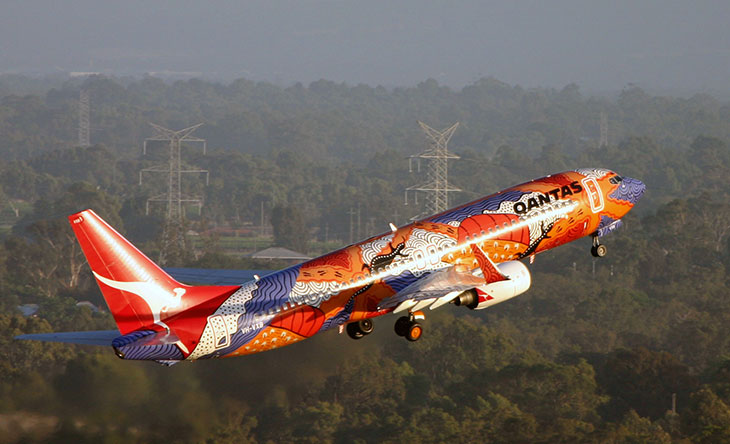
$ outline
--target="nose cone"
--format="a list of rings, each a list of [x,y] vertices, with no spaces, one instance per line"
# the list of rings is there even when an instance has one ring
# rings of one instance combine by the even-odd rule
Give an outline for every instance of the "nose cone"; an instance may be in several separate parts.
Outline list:
[[[626,177],[619,183],[619,187],[612,193],[610,195],[611,198],[623,200],[631,203],[632,205],[637,203],[639,199],[644,193],[646,189],[646,185],[641,181],[637,179]]]

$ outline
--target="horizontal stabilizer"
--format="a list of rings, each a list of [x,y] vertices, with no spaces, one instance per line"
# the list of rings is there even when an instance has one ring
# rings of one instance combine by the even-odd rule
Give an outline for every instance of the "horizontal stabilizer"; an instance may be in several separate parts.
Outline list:
[[[103,331],[90,331],[68,332],[51,333],[27,334],[16,336],[15,339],[28,340],[34,340],[52,342],[57,342],[90,345],[111,346],[114,339],[120,336],[119,330],[105,330]]]
[[[177,344],[180,341],[178,337],[173,333],[165,331],[139,330],[128,334],[115,338],[112,343],[113,346],[118,348],[128,346],[133,346],[137,347],[142,346],[161,346]]]

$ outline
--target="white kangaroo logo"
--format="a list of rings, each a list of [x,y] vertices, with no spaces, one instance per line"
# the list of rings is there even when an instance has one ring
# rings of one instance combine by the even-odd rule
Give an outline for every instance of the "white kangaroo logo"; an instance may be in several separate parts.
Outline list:
[[[158,284],[151,282],[122,282],[109,279],[93,272],[96,278],[106,285],[116,289],[134,294],[143,299],[147,304],[153,316],[155,323],[160,324],[160,313],[177,308],[181,305],[181,300],[186,291],[184,288],[174,288],[171,293]]]

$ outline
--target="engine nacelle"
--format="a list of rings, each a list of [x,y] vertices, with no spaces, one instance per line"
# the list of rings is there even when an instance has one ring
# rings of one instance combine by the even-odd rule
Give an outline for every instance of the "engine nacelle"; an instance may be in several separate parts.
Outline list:
[[[510,261],[496,265],[500,272],[510,279],[483,285],[461,293],[453,302],[457,305],[463,305],[473,309],[483,309],[499,303],[521,294],[528,290],[531,284],[531,275],[527,267],[521,261]]]

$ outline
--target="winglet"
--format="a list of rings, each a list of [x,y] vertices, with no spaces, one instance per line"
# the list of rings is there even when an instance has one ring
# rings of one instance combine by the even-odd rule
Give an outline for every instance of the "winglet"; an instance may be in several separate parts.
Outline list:
[[[482,271],[486,284],[507,280],[509,280],[509,277],[505,276],[488,257],[486,253],[478,246],[472,243],[471,247],[474,254]]]

